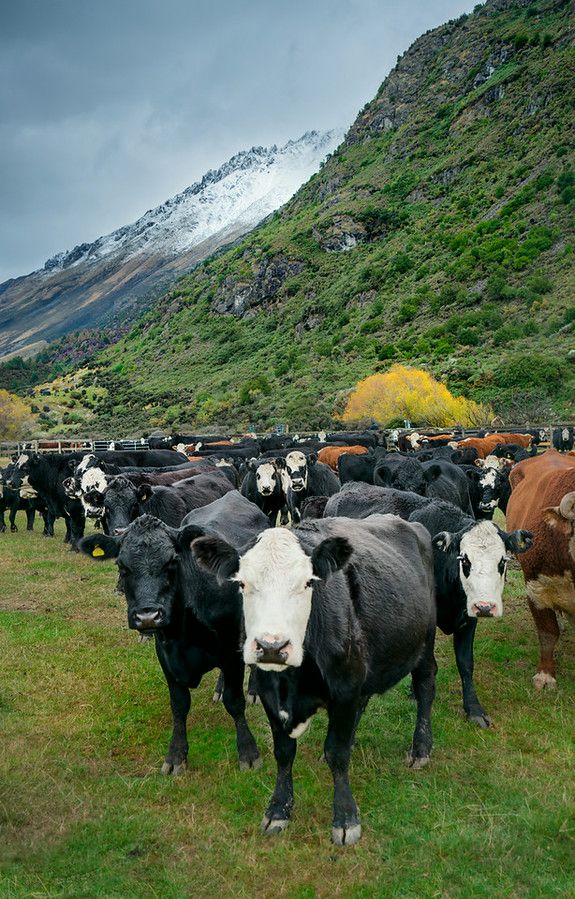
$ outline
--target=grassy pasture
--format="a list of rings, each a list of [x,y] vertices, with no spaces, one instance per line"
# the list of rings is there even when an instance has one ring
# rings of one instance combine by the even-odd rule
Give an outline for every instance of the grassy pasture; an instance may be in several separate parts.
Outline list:
[[[39,532],[0,535],[0,817],[0,897],[17,897],[261,897],[530,897],[575,895],[575,743],[575,638],[568,627],[559,644],[559,689],[554,693],[536,693],[531,686],[537,655],[535,632],[522,596],[520,571],[511,572],[503,621],[479,623],[476,651],[478,693],[497,725],[487,732],[469,725],[462,717],[459,682],[449,639],[438,637],[438,693],[434,713],[435,749],[430,767],[413,773],[403,763],[415,719],[405,682],[384,697],[373,698],[360,727],[352,761],[351,779],[362,814],[363,836],[359,846],[337,851],[330,843],[331,779],[327,766],[319,762],[326,721],[320,712],[300,744],[295,766],[296,807],[288,832],[275,838],[262,836],[257,828],[273,786],[275,765],[262,707],[250,707],[247,715],[265,759],[261,771],[239,773],[232,726],[221,704],[210,703],[216,673],[207,676],[191,702],[189,771],[175,780],[158,774],[171,730],[167,691],[151,643],[140,644],[126,626],[123,598],[114,594],[115,567],[72,554],[62,543],[61,521],[54,541],[43,538]]]

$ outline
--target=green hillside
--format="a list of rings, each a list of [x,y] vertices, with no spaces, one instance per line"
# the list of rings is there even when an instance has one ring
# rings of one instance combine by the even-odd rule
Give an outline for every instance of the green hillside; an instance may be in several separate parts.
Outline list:
[[[98,353],[76,383],[103,387],[94,401],[92,427],[128,433],[156,426],[264,426],[282,420],[297,428],[327,426],[343,407],[347,390],[360,378],[399,361],[422,365],[446,380],[452,390],[488,402],[509,422],[575,417],[575,108],[575,6],[561,0],[491,0],[473,12],[424,35],[402,56],[373,101],[360,112],[343,145],[281,211],[229,251],[208,261],[182,280],[116,344]]]

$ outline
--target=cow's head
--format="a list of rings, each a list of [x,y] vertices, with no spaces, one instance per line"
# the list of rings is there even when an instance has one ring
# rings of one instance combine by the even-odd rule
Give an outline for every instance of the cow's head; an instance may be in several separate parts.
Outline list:
[[[404,460],[398,465],[383,464],[377,467],[374,474],[374,483],[380,486],[393,488],[398,490],[416,493],[422,496],[426,495],[429,483],[442,473],[439,466],[434,465],[424,470],[419,460],[410,458]]]
[[[263,496],[271,496],[276,489],[279,483],[279,474],[276,466],[274,462],[259,462],[253,457],[248,464],[248,468],[255,473],[257,492]]]
[[[509,485],[509,469],[499,469],[492,467],[486,467],[481,470],[479,482],[481,494],[481,498],[479,502],[479,508],[484,518],[492,518],[495,511],[502,496]]]
[[[108,534],[115,534],[129,526],[139,514],[139,497],[137,488],[127,477],[120,475],[109,479],[105,490],[101,496],[101,503],[99,514],[103,521],[105,529]]]
[[[126,598],[129,627],[144,633],[158,631],[168,626],[172,621],[178,586],[178,561],[182,551],[189,549],[192,540],[203,534],[202,530],[192,525],[179,529],[171,528],[152,516],[144,515],[136,520],[120,535],[91,535],[79,541],[79,550],[98,561],[116,559],[120,577],[119,584]]]
[[[305,636],[311,612],[314,581],[327,580],[334,572],[345,566],[352,552],[352,546],[343,538],[326,538],[308,555],[293,532],[278,528],[265,531],[258,536],[253,546],[241,555],[227,543],[217,538],[208,537],[195,540],[192,545],[192,552],[199,563],[222,578],[228,578],[238,583],[242,596],[246,638],[243,649],[244,661],[266,670],[283,670],[288,667],[299,667],[303,662]]]
[[[308,467],[316,463],[318,456],[314,453],[310,453],[308,457],[303,453],[299,451],[292,451],[286,455],[285,460],[281,459],[276,459],[276,464],[280,466],[284,471],[287,478],[288,486],[295,492],[299,492],[307,488],[308,478]]]
[[[460,581],[466,596],[467,604],[467,615],[471,617],[501,617],[503,610],[502,598],[509,553],[517,554],[528,550],[533,545],[533,535],[529,531],[519,530],[509,533],[503,531],[490,521],[480,521],[457,533],[440,532],[432,540],[434,547],[447,555],[446,564],[449,568],[457,567]]]

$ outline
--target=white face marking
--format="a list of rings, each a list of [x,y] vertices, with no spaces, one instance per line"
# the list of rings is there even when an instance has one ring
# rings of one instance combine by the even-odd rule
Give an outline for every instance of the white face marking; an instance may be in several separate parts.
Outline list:
[[[273,463],[263,463],[256,468],[256,482],[257,492],[263,495],[271,495],[274,491],[276,483],[276,469]]]
[[[21,468],[29,459],[29,455],[27,454],[21,454],[18,458],[16,462],[16,466],[17,468]]]
[[[317,436],[320,442],[325,442],[326,440],[326,436],[327,436],[325,431],[320,431]]]
[[[491,468],[486,468],[480,478],[480,483],[482,487],[489,486],[493,488],[495,486],[496,478],[497,473],[495,469]]]
[[[410,443],[413,449],[414,449],[418,448],[421,437],[417,432],[415,432],[408,436],[408,440]]]
[[[262,532],[254,546],[241,558],[238,574],[234,579],[239,582],[242,590],[246,640],[244,646],[244,661],[248,664],[256,664],[264,670],[283,670],[287,666],[300,666],[303,659],[303,644],[311,610],[313,570],[311,560],[302,549],[296,536],[284,528],[276,528]],[[262,641],[266,643],[287,643],[282,649],[287,654],[282,664],[258,662],[257,648]]]
[[[472,617],[477,617],[478,611],[477,605],[489,604],[493,606],[489,617],[500,617],[503,613],[502,595],[504,586],[507,556],[505,545],[495,525],[488,521],[480,521],[463,535],[460,544],[460,552],[459,571],[461,580],[467,599],[467,614]]]
[[[181,443],[178,443],[175,448],[177,452],[179,452],[185,454],[187,448],[185,444]]]
[[[86,498],[86,494],[93,490],[104,493],[108,486],[108,480],[106,474],[100,469],[95,467],[84,472],[80,480],[80,487],[77,493],[81,500],[84,511],[87,517],[98,517],[102,511],[101,507],[92,505]]]
[[[90,464],[96,460],[96,456],[93,454],[87,454],[79,463],[76,468],[76,477],[83,473]]]
[[[286,472],[289,480],[289,484],[295,492],[305,489],[307,487],[308,475],[307,459],[305,455],[298,451],[292,451],[286,455]],[[301,469],[304,469],[303,476],[300,472]]]

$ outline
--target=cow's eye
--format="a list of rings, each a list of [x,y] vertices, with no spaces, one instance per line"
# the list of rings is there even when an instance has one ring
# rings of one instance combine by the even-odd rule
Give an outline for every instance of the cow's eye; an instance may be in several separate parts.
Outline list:
[[[498,568],[499,572],[502,576],[505,572],[508,560],[508,558],[503,556],[499,563]]]
[[[310,589],[313,587],[313,583],[314,579],[311,579],[307,581],[305,585],[306,589]]]
[[[471,563],[467,555],[463,554],[458,556],[458,560],[460,561],[463,573],[466,578],[470,576],[469,575],[471,570]]]
[[[242,580],[237,580],[236,582],[240,590],[244,590],[245,588],[245,582],[241,581]]]

